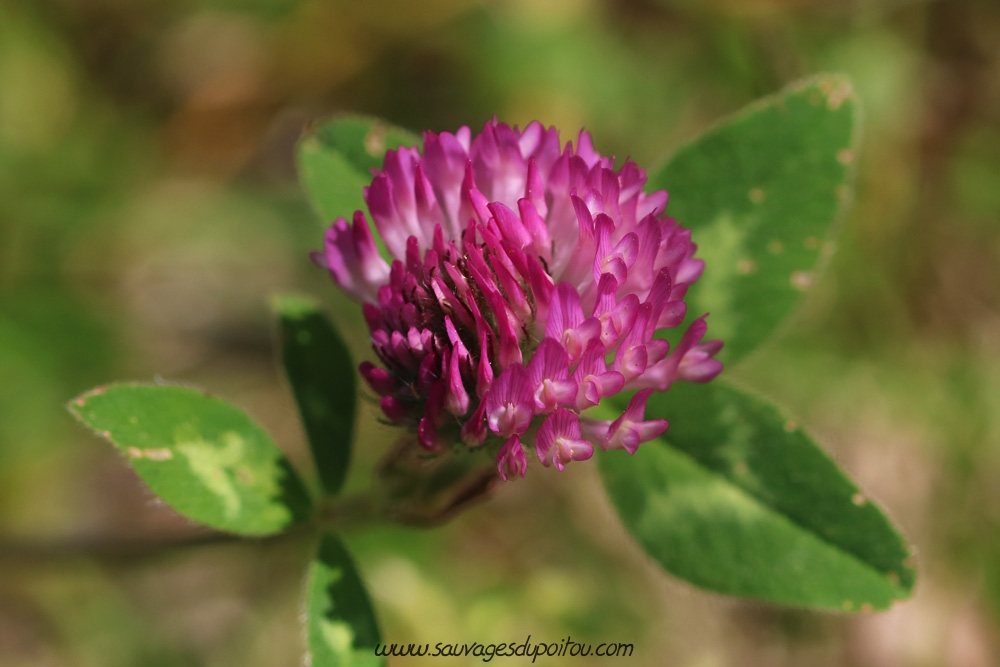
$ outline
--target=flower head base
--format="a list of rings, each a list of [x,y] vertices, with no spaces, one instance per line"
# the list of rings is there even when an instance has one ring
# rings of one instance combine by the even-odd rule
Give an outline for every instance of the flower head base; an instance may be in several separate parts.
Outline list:
[[[563,147],[557,131],[533,122],[522,131],[493,120],[474,138],[467,127],[455,133],[425,133],[423,153],[413,147],[389,151],[364,196],[373,221],[393,258],[391,265],[379,255],[365,213],[355,212],[352,225],[341,217],[327,231],[324,251],[313,254],[341,288],[362,303],[374,349],[384,367],[363,363],[360,369],[390,421],[414,428],[421,446],[433,452],[461,439],[470,447],[502,442],[496,463],[500,476],[524,475],[527,464],[523,447],[533,443],[541,463],[562,469],[569,461],[591,458],[594,445],[634,452],[639,444],[659,436],[668,427],[665,420],[642,420],[646,402],[653,390],[665,391],[675,379],[706,382],[720,373],[719,341],[700,342],[707,330],[704,317],[694,321],[674,350],[655,332],[680,325],[686,313],[685,292],[704,270],[688,232],[664,215],[667,192],[644,193],[645,173],[629,160],[616,171],[612,160],[596,153],[586,131]],[[580,416],[604,398],[629,389],[639,389],[620,418],[610,423]]]

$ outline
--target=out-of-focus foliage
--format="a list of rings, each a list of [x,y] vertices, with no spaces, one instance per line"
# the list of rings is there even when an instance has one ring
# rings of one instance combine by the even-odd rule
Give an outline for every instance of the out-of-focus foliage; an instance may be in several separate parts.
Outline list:
[[[991,0],[854,0],[837,4],[812,0],[643,0],[475,1],[166,0],[159,2],[16,0],[0,5],[0,578],[0,663],[7,665],[294,665],[305,648],[297,618],[308,552],[301,544],[219,545],[163,551],[135,545],[201,534],[151,498],[115,454],[78,429],[61,405],[72,395],[108,380],[166,378],[209,386],[262,422],[299,468],[308,459],[295,405],[279,376],[266,297],[290,289],[325,299],[357,360],[370,355],[360,314],[306,258],[323,234],[297,185],[292,146],[310,121],[338,111],[378,115],[412,130],[477,126],[493,115],[521,125],[535,118],[571,131],[585,124],[599,149],[654,167],[666,154],[741,105],[815,71],[842,71],[853,77],[865,118],[855,205],[845,221],[839,248],[793,324],[740,368],[740,376],[801,416],[822,444],[899,523],[916,547],[921,579],[911,600],[884,614],[841,619],[720,601],[667,580],[630,545],[601,495],[592,467],[534,471],[445,528],[429,532],[388,529],[347,535],[389,641],[451,642],[577,639],[636,642],[635,665],[993,665],[1000,661],[1000,317],[1000,92],[1000,6]],[[394,438],[367,404],[358,412],[359,464],[370,467]]]

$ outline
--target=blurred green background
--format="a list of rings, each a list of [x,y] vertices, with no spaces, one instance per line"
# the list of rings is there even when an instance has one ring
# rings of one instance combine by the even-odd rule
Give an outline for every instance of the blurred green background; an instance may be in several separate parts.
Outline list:
[[[234,401],[262,422],[303,470],[309,465],[295,410],[275,359],[268,294],[301,290],[325,301],[359,358],[368,355],[361,315],[307,259],[323,234],[296,181],[292,147],[307,123],[338,110],[376,114],[412,130],[478,127],[493,114],[512,124],[538,119],[571,134],[585,125],[599,150],[650,166],[721,117],[803,75],[830,70],[851,74],[865,109],[856,204],[843,222],[838,252],[799,314],[768,346],[731,373],[793,410],[918,547],[919,581],[914,597],[887,613],[853,617],[798,612],[701,593],[664,575],[635,548],[608,508],[591,465],[573,465],[563,474],[539,467],[446,527],[432,531],[384,529],[347,536],[371,589],[386,639],[402,642],[586,641],[634,642],[630,660],[545,659],[544,664],[619,664],[682,667],[806,665],[991,667],[1000,663],[1000,84],[1000,4],[992,0],[625,0],[384,0],[361,2],[310,0],[5,0],[0,3],[0,664],[10,667],[266,666],[302,664],[301,597],[308,550],[302,541],[157,548],[205,535],[155,500],[112,450],[74,423],[62,404],[85,389],[112,380],[162,378],[198,384]],[[370,465],[389,444],[392,433],[363,416],[358,457]]]

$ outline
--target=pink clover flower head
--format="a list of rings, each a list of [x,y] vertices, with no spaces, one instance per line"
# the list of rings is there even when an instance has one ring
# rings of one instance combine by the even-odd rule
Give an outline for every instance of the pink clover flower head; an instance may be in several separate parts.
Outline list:
[[[644,420],[645,403],[652,391],[666,391],[675,380],[708,382],[723,369],[715,357],[723,343],[702,340],[708,330],[704,316],[692,322],[675,349],[655,333],[680,325],[687,313],[683,295],[704,270],[689,232],[665,215],[667,192],[645,193],[646,173],[629,160],[616,170],[613,159],[597,154],[586,131],[563,145],[556,129],[533,122],[522,130],[492,120],[475,137],[466,126],[454,133],[424,133],[424,147],[391,149],[364,194],[371,219],[392,258],[389,263],[378,252],[368,217],[358,210],[350,223],[341,217],[327,230],[324,250],[312,255],[342,289],[361,303],[380,365],[361,363],[360,370],[390,421],[413,428],[422,447],[434,452],[461,441],[472,447],[501,442],[496,469],[503,478],[525,475],[527,464],[523,448],[533,445],[541,463],[561,469],[569,462],[591,458],[594,446],[635,451],[641,443],[657,437],[668,427],[665,420]],[[584,411],[625,390],[638,390],[619,419],[612,422],[589,419]]]

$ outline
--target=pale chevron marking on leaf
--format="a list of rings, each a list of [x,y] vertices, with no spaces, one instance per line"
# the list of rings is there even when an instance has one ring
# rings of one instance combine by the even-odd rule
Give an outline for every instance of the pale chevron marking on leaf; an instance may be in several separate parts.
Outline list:
[[[226,517],[232,519],[238,515],[241,505],[240,497],[233,483],[232,475],[236,471],[230,470],[244,458],[245,442],[236,432],[226,432],[222,438],[223,444],[221,448],[214,446],[200,438],[194,441],[178,442],[176,449],[188,459],[188,463],[193,473],[222,501]]]
[[[737,318],[740,311],[731,307],[732,290],[731,284],[735,274],[745,275],[750,272],[740,272],[740,264],[747,227],[746,220],[741,220],[741,224],[737,224],[729,213],[718,216],[711,224],[699,229],[697,257],[705,261],[706,269],[694,288],[698,297],[697,303],[710,313],[710,327],[711,337],[725,340],[738,326]]]

